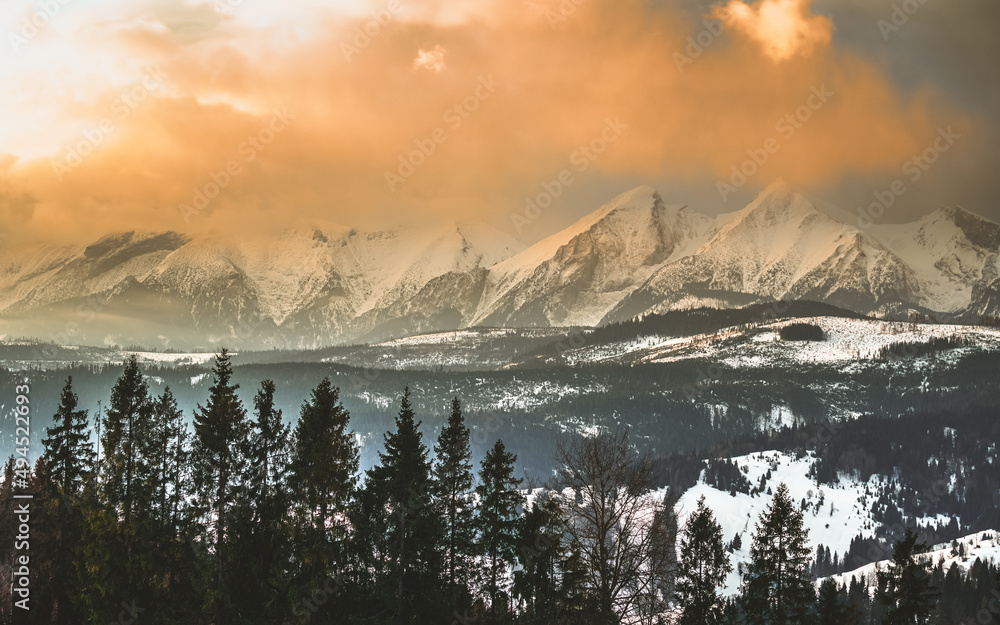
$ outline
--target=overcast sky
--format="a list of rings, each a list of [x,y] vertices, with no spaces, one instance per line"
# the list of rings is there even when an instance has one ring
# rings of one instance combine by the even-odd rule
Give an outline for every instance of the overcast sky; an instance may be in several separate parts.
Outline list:
[[[738,210],[776,178],[854,214],[880,194],[888,206],[878,221],[911,220],[944,204],[958,205],[1000,221],[1000,145],[997,115],[1000,108],[1000,5],[994,0],[764,0],[624,2],[620,0],[364,0],[267,2],[263,0],[6,0],[0,10],[0,228],[5,247],[20,241],[77,241],[125,230],[272,230],[286,223],[336,223],[365,229],[482,218],[530,243],[570,223],[629,187],[650,183],[670,203],[684,203],[710,214]],[[541,194],[542,207],[526,211],[526,200]]]

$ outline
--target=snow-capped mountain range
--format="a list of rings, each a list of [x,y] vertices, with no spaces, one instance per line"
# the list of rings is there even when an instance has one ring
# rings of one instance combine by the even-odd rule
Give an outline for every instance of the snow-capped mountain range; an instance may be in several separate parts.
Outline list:
[[[516,327],[594,326],[650,313],[699,306],[738,307],[754,302],[787,299],[817,300],[871,315],[913,310],[951,316],[1000,315],[1000,226],[961,208],[942,208],[913,223],[862,228],[835,209],[821,207],[778,181],[740,211],[711,218],[687,206],[667,204],[656,190],[643,186],[620,195],[575,224],[525,249],[514,237],[483,222],[447,228],[366,233],[336,225],[292,229],[269,238],[237,239],[217,234],[191,236],[170,232],[113,234],[87,246],[49,246],[5,259],[0,267],[0,338],[34,337],[63,344],[138,343],[163,347],[216,346],[303,348],[481,326]]]

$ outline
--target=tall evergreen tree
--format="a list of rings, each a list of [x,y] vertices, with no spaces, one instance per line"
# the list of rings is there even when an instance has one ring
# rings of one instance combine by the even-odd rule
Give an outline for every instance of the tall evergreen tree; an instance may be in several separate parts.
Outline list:
[[[86,410],[78,410],[78,398],[72,388],[72,378],[68,377],[61,394],[59,405],[53,419],[55,424],[47,429],[47,437],[43,442],[44,471],[37,476],[43,482],[40,486],[44,492],[42,498],[46,503],[37,522],[52,540],[47,546],[51,551],[46,559],[51,571],[48,588],[53,603],[50,612],[53,623],[71,623],[82,618],[82,607],[72,600],[77,590],[75,585],[79,547],[84,521],[79,505],[85,478],[92,466],[93,453],[88,434],[88,418]]]
[[[585,624],[601,625],[607,621],[600,607],[601,600],[599,594],[590,583],[591,575],[588,565],[584,547],[575,537],[571,537],[567,552],[560,562],[561,576],[559,593],[561,606],[559,612],[560,622],[568,625]]]
[[[713,625],[720,623],[722,615],[722,603],[717,591],[733,568],[723,542],[722,529],[706,504],[704,496],[699,499],[696,509],[686,522],[680,541],[680,557],[676,587],[678,598],[683,610],[678,625]]]
[[[879,602],[884,611],[883,625],[922,625],[928,623],[936,602],[937,594],[931,584],[931,578],[927,563],[918,561],[916,556],[926,550],[926,545],[917,542],[917,536],[908,528],[904,537],[895,544],[893,555],[893,560],[888,570],[878,572]]]
[[[811,551],[807,544],[808,531],[803,528],[803,514],[791,500],[787,486],[782,482],[775,491],[771,504],[758,521],[750,552],[751,561],[745,574],[742,591],[743,607],[747,622],[751,625],[799,625],[807,622],[810,610],[816,600],[809,572],[809,557]]]
[[[275,398],[276,386],[273,380],[267,379],[262,382],[254,400],[254,413],[256,417],[253,426],[249,454],[250,469],[247,487],[261,498],[265,498],[282,490],[288,475],[291,445],[291,428],[282,422],[282,411],[275,406]]]
[[[431,478],[431,465],[410,400],[410,392],[408,386],[404,391],[399,412],[396,418],[396,431],[386,434],[384,440],[385,451],[380,453],[380,463],[368,472],[372,489],[385,497],[383,505],[388,513],[385,523],[387,531],[387,574],[382,592],[383,600],[391,602],[392,620],[400,624],[428,622],[440,618],[444,603],[439,595],[442,572],[440,549],[443,543],[443,528],[441,520],[431,503],[429,495],[434,490]]]
[[[524,497],[518,489],[523,480],[514,477],[516,456],[507,451],[502,440],[497,440],[493,448],[488,451],[482,462],[476,492],[479,499],[477,522],[480,547],[486,558],[486,573],[491,615],[498,620],[507,608],[506,594],[501,587],[501,577],[515,562],[520,515]]]
[[[435,483],[434,500],[444,524],[445,542],[443,553],[450,612],[465,611],[468,607],[468,579],[472,565],[471,558],[475,550],[475,531],[472,501],[470,497],[474,481],[472,467],[469,430],[465,424],[460,401],[456,395],[452,401],[450,417],[440,434],[434,450],[436,459],[433,469]]]
[[[350,415],[340,402],[338,389],[326,377],[312,392],[310,399],[302,406],[294,437],[295,442],[290,465],[290,482],[292,491],[298,494],[300,519],[296,531],[296,553],[300,568],[300,594],[308,596],[331,575],[342,573],[347,545],[347,525],[344,521],[348,512],[348,506],[354,494],[359,463],[359,452],[352,432],[348,430]],[[322,609],[330,615],[336,613],[336,603],[328,601]]]
[[[288,557],[291,547],[291,535],[288,529],[288,512],[292,497],[287,488],[287,477],[291,443],[289,425],[282,423],[282,412],[274,404],[275,383],[269,379],[263,381],[254,399],[254,419],[248,448],[246,477],[238,493],[231,529],[230,559],[233,565],[227,590],[242,623],[274,623],[290,612],[285,599],[288,593],[286,581]]]
[[[153,466],[153,507],[157,521],[172,536],[176,536],[175,530],[178,524],[181,507],[185,499],[186,471],[189,453],[187,446],[188,436],[183,415],[168,385],[161,395],[153,401],[152,411],[151,444],[150,453]]]
[[[121,597],[126,596],[145,606],[153,606],[162,581],[159,577],[163,570],[154,519],[154,491],[156,483],[155,435],[153,408],[146,379],[139,367],[137,359],[133,354],[125,360],[123,371],[112,388],[110,403],[102,418],[100,476],[97,487],[85,494],[87,518],[81,543],[82,574],[89,586],[84,594],[89,620],[96,622],[113,621],[121,611]]]
[[[215,564],[215,594],[212,598],[215,625],[226,625],[233,621],[227,606],[228,602],[225,594],[227,569],[227,541],[231,510],[245,465],[245,454],[249,431],[245,408],[235,392],[240,387],[232,382],[233,371],[229,354],[225,348],[216,358],[213,370],[213,381],[208,402],[204,407],[199,405],[194,416],[195,439],[192,459],[195,485],[202,503],[202,511],[212,528]]]
[[[104,416],[101,445],[103,466],[101,476],[106,500],[113,508],[120,511],[127,526],[137,509],[143,511],[147,509],[150,502],[144,483],[149,474],[147,447],[152,438],[150,430],[152,405],[146,380],[139,368],[136,356],[132,355],[125,360],[123,372],[113,387],[109,406]]]
[[[844,622],[848,625],[862,625],[868,622],[870,610],[869,608],[870,598],[864,576],[860,580],[856,577],[852,576],[848,589],[848,600],[846,617]]]
[[[60,397],[60,403],[53,418],[55,425],[47,429],[47,437],[43,442],[47,464],[51,476],[56,485],[60,488],[62,496],[71,500],[76,498],[82,491],[84,475],[92,469],[93,451],[89,438],[87,411],[78,409],[78,398],[72,388],[72,377],[68,377]]]
[[[152,400],[149,452],[151,503],[145,541],[153,547],[149,555],[150,565],[149,574],[155,581],[151,599],[145,610],[155,613],[160,621],[166,623],[183,623],[200,602],[198,590],[201,581],[198,572],[200,561],[192,555],[191,545],[197,529],[188,500],[193,492],[190,483],[190,435],[181,409],[168,385],[160,395]]]
[[[33,495],[30,505],[32,510],[30,539],[33,544],[30,549],[30,568],[31,594],[28,603],[31,610],[24,614],[24,622],[33,624],[72,623],[75,616],[73,607],[68,596],[73,590],[71,579],[67,577],[68,565],[72,567],[72,556],[66,553],[67,548],[72,548],[72,540],[64,533],[66,512],[60,502],[60,489],[48,468],[45,455],[36,460],[30,483],[30,490]]]
[[[329,378],[325,378],[312,392],[311,397],[302,407],[295,433],[295,447],[291,463],[291,481],[293,489],[302,494],[307,515],[316,528],[324,542],[329,542],[332,525],[334,535],[343,529],[331,523],[333,515],[344,512],[353,492],[359,464],[359,454],[352,432],[348,431],[350,415],[340,402],[338,388],[332,386]]]

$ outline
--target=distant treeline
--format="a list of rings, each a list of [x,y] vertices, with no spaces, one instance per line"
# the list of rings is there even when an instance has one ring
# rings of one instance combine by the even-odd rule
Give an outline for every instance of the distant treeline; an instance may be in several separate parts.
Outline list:
[[[825,336],[824,332],[821,327],[814,324],[802,323],[794,323],[785,326],[780,329],[779,334],[780,338],[785,341],[825,341]]]
[[[905,341],[895,342],[880,348],[874,357],[879,360],[894,360],[911,359],[926,356],[937,356],[940,352],[972,346],[976,343],[964,336],[949,336],[947,337],[934,337],[925,341]]]

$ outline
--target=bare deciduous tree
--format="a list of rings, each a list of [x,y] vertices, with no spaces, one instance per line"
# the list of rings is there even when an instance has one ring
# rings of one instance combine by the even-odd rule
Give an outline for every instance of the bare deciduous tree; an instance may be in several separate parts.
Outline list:
[[[676,528],[672,507],[674,498],[668,494],[664,502],[652,494],[655,483],[655,469],[650,457],[638,455],[628,442],[627,432],[602,434],[560,445],[557,452],[564,487],[572,489],[576,495],[564,501],[568,532],[573,542],[580,545],[588,577],[587,583],[599,606],[599,622],[614,624],[627,620],[650,620],[662,607],[670,588],[676,554],[675,550]]]

